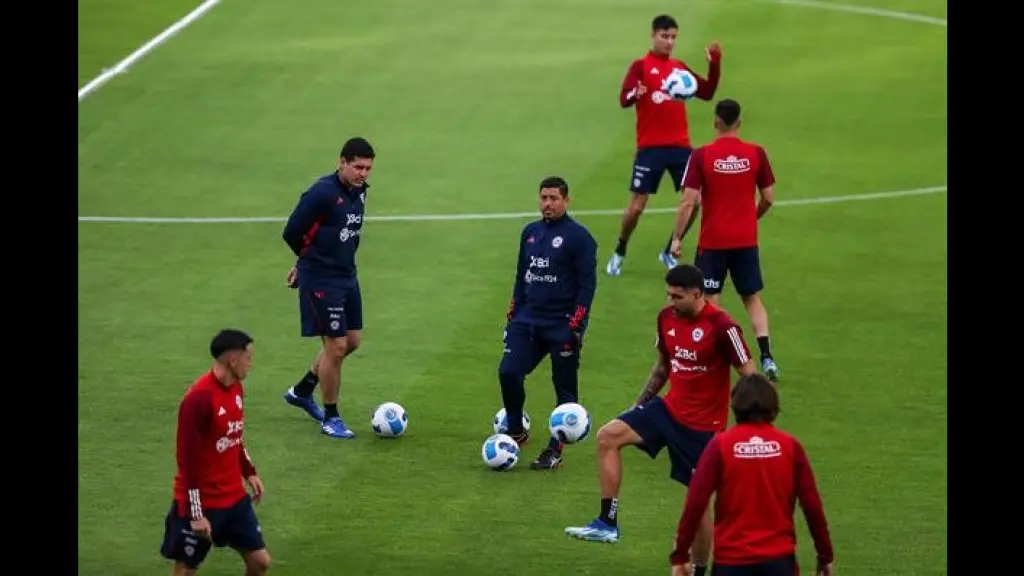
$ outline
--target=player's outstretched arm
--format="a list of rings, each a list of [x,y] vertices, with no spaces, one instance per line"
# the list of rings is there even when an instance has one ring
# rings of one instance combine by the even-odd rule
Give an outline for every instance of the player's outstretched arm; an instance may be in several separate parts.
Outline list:
[[[721,73],[721,56],[722,58],[721,44],[717,41],[713,41],[707,47],[705,51],[708,64],[708,74],[706,78],[702,77],[698,74],[694,73],[698,83],[698,87],[695,95],[698,99],[709,101],[713,98],[716,92],[720,81]]]
[[[766,214],[774,202],[774,187],[775,179],[770,161],[764,148],[758,146],[758,151],[760,158],[757,180],[757,184],[759,193],[759,200],[757,208],[757,218],[759,219]]]
[[[640,60],[632,62],[623,80],[620,90],[619,100],[621,108],[628,108],[634,105],[646,91],[642,81],[642,64]]]
[[[597,275],[597,243],[591,234],[585,230],[576,241],[580,244],[574,247],[573,260],[573,266],[578,288],[576,298],[576,304],[573,315],[570,319],[570,330],[576,331],[586,326],[590,310],[596,293]]]
[[[713,494],[717,490],[722,477],[722,461],[717,436],[708,443],[698,461],[694,475],[686,494],[684,509],[678,524],[675,547],[670,556],[670,565],[677,566],[686,564],[690,561],[689,551],[693,543]]]
[[[323,216],[329,207],[328,198],[315,187],[308,190],[301,195],[298,202],[289,217],[282,233],[282,237],[296,257],[300,256],[307,242],[306,235],[310,233],[315,225]],[[307,240],[312,242],[312,237]]]
[[[802,445],[799,441],[794,440],[794,484],[796,495],[808,525],[816,549],[819,573],[832,563],[834,558],[834,551],[826,518],[823,505],[810,462]]]
[[[204,517],[204,513],[199,489],[202,470],[201,455],[203,451],[204,442],[213,421],[212,399],[209,393],[197,391],[186,394],[179,408],[176,441],[176,458],[179,471],[187,490],[189,515],[192,520],[198,520]]]

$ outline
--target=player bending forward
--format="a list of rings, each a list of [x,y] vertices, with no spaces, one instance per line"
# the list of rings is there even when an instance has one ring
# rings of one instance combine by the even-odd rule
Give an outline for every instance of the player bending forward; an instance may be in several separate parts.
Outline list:
[[[797,439],[772,425],[780,410],[778,393],[773,384],[763,376],[756,374],[740,378],[731,394],[731,406],[736,422],[734,427],[716,436],[708,445],[701,458],[686,497],[685,507],[679,523],[675,549],[670,556],[673,576],[690,576],[694,572],[689,562],[689,552],[713,493],[717,495],[714,511],[714,576],[797,576],[799,572],[797,564],[794,514],[796,501],[801,504],[817,553],[816,575],[831,576],[834,552],[823,507],[810,463],[803,447]]]
[[[185,394],[179,408],[176,438],[177,473],[174,479],[174,499],[167,515],[161,555],[175,561],[172,574],[176,576],[194,575],[212,547],[230,546],[240,554],[244,563],[246,576],[267,574],[271,559],[266,549],[253,505],[262,499],[264,488],[243,443],[244,414],[243,405],[244,391],[242,382],[252,366],[252,338],[240,330],[223,330],[213,338],[209,348],[214,360],[212,369],[197,380]],[[252,497],[247,493],[245,483],[252,490]]]
[[[341,418],[337,405],[340,394],[342,362],[360,346],[363,326],[361,291],[357,277],[356,258],[364,220],[368,178],[373,166],[376,151],[364,138],[351,138],[341,148],[336,171],[320,178],[301,196],[282,233],[283,239],[299,260],[287,275],[287,286],[298,289],[302,337],[319,337],[323,345],[305,376],[284,394],[285,401],[301,409],[320,423],[322,433],[330,437],[348,439],[356,437]],[[320,409],[311,395],[319,382],[325,409]]]
[[[597,244],[588,230],[568,215],[569,186],[561,177],[548,177],[540,183],[539,201],[542,218],[525,226],[521,234],[516,275],[504,336],[504,348],[498,371],[503,403],[507,414],[508,434],[522,446],[530,438],[522,423],[525,395],[524,380],[546,356],[550,356],[551,370],[557,405],[578,402],[578,381],[579,359],[591,305],[596,291]],[[563,447],[557,439],[551,438],[547,446],[531,465],[532,470],[554,470],[561,464]]]
[[[617,246],[606,267],[607,275],[620,276],[630,238],[637,225],[651,195],[656,194],[664,172],[668,171],[673,185],[677,192],[691,152],[686,103],[674,99],[660,87],[675,68],[684,69],[693,73],[698,82],[696,98],[709,101],[714,97],[720,78],[721,45],[717,42],[710,43],[705,50],[709,69],[707,78],[702,77],[681,61],[672,57],[679,26],[675,19],[667,15],[658,15],[652,22],[652,48],[648,54],[632,63],[627,72],[620,91],[620,105],[624,108],[636,106],[636,151],[630,179],[630,201],[624,212]],[[660,260],[668,269],[676,265],[676,259],[670,253],[672,235],[659,255]]]
[[[598,455],[601,487],[601,513],[588,526],[566,528],[566,534],[580,539],[599,542],[616,542],[620,535],[617,523],[618,497],[622,474],[621,448],[628,445],[637,446],[654,459],[663,448],[668,448],[672,479],[688,486],[694,469],[705,447],[715,435],[726,428],[729,408],[730,364],[742,375],[755,374],[755,367],[743,338],[742,330],[727,313],[704,299],[704,277],[696,267],[684,264],[669,270],[665,278],[669,303],[658,315],[656,344],[658,358],[634,408],[605,424],[597,434]],[[709,558],[712,532],[710,518],[705,518],[693,553],[699,572],[703,573]],[[667,381],[671,384],[664,398],[657,395]]]
[[[737,134],[740,124],[740,106],[736,101],[727,99],[719,102],[715,107],[714,127],[718,135],[714,142],[696,149],[690,158],[683,181],[684,190],[677,216],[671,250],[677,257],[681,254],[681,241],[699,201],[703,208],[694,263],[705,275],[705,290],[711,300],[717,304],[727,276],[731,277],[749,316],[759,346],[762,371],[776,382],[780,376],[780,371],[772,355],[769,336],[768,314],[761,297],[764,285],[761,273],[758,243],[758,220],[766,214],[774,202],[774,175],[765,149],[756,144],[740,140]],[[756,191],[761,197],[755,205],[754,198]]]

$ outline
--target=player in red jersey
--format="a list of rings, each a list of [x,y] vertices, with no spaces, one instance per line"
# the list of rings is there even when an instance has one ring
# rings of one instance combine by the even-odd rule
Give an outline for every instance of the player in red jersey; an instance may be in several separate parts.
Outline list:
[[[668,15],[659,15],[652,21],[652,48],[645,56],[632,62],[624,78],[620,92],[620,105],[624,108],[636,105],[636,151],[630,179],[630,201],[623,215],[618,243],[605,271],[612,276],[620,275],[629,240],[647,204],[649,195],[656,194],[664,172],[668,170],[674,187],[677,192],[691,152],[686,103],[673,99],[661,86],[674,69],[689,70],[697,80],[696,98],[708,101],[714,97],[720,78],[721,44],[713,41],[706,47],[705,54],[709,66],[707,78],[701,76],[681,60],[671,57],[679,29],[675,19]],[[669,252],[672,235],[658,257],[667,268],[675,267],[676,261]]]
[[[194,575],[212,547],[231,546],[243,557],[246,576],[258,576],[268,573],[270,560],[253,506],[261,500],[265,490],[243,443],[243,380],[251,368],[253,339],[242,331],[228,329],[217,333],[209,346],[214,361],[212,369],[201,377],[188,389],[179,407],[176,448],[178,470],[174,480],[174,498],[165,521],[165,532],[160,554],[174,561],[173,576]],[[246,490],[247,483],[252,497]]]
[[[742,329],[721,309],[706,300],[703,293],[704,279],[698,267],[684,264],[671,269],[665,277],[670,305],[664,308],[657,317],[657,360],[634,408],[605,424],[597,434],[598,454],[601,482],[601,515],[585,527],[566,528],[566,533],[580,539],[603,542],[615,542],[620,538],[617,520],[618,496],[621,479],[621,448],[628,445],[636,445],[654,459],[662,449],[668,447],[672,479],[689,486],[692,473],[705,447],[718,432],[726,428],[729,408],[730,365],[742,375],[754,374],[755,367],[743,338]],[[711,518],[704,525],[704,540],[695,547],[696,563],[703,568],[710,554]],[[664,398],[657,395],[667,381],[671,384]]]
[[[714,142],[696,149],[691,156],[683,181],[684,191],[677,214],[671,252],[678,257],[681,253],[682,237],[699,201],[703,209],[694,264],[701,269],[706,279],[705,290],[711,300],[717,304],[727,276],[731,278],[749,316],[759,346],[762,371],[776,382],[780,376],[780,371],[772,355],[770,344],[768,314],[761,297],[764,286],[761,272],[758,243],[758,220],[766,214],[773,204],[775,179],[767,153],[762,146],[739,139],[737,133],[741,124],[739,103],[726,98],[716,104],[714,124],[718,137]],[[758,192],[760,197],[755,204],[755,197]]]
[[[732,392],[731,405],[736,423],[734,427],[716,436],[704,451],[687,494],[684,511],[679,523],[675,549],[670,556],[674,576],[693,575],[688,551],[699,529],[713,492],[717,494],[714,510],[714,561],[713,576],[798,576],[794,516],[796,500],[800,501],[817,553],[817,576],[831,576],[834,552],[823,507],[810,463],[803,447],[797,439],[772,425],[780,410],[778,393],[773,384],[760,374],[740,378]]]

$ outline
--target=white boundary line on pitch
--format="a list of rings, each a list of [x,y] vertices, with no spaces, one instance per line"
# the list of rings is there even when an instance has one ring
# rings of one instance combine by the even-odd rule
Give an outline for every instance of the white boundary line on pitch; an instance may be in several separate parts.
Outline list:
[[[946,19],[919,14],[869,7],[811,0],[767,0],[773,3],[778,4],[815,8],[830,11],[851,13],[875,16],[892,19],[923,23],[944,27],[948,27]]]
[[[78,101],[80,102],[87,96],[98,89],[116,76],[126,72],[131,66],[144,57],[160,45],[197,20],[222,0],[205,0],[202,4],[180,19],[119,62],[113,67],[105,70],[95,78],[78,90]]]
[[[283,223],[287,219],[282,217],[128,217],[106,216],[79,216],[78,222],[111,223],[195,224],[260,223]],[[778,201],[774,206],[794,206],[877,200],[942,193],[947,191],[947,185],[907,190],[847,195],[791,199]],[[416,222],[435,221],[468,221],[507,220],[537,217],[537,212],[524,212],[457,214],[383,215],[366,217],[367,221],[377,222],[402,221]],[[570,212],[575,216],[609,216],[622,214],[622,209],[599,209],[597,210],[579,210]],[[645,209],[646,214],[676,213],[677,208],[673,207]]]

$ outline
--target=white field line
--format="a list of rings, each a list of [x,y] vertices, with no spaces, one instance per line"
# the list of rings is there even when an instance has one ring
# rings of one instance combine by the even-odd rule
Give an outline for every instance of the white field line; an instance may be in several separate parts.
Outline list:
[[[869,7],[811,0],[768,0],[776,4],[814,8],[830,11],[868,15],[892,19],[923,23],[944,27],[947,27],[947,20],[941,18],[912,13]]]
[[[196,224],[261,223],[283,223],[287,219],[282,217],[129,217],[107,216],[78,216],[78,222],[111,223]],[[877,200],[942,193],[947,191],[947,185],[907,190],[847,195],[805,198],[777,201],[774,206],[794,206]],[[434,221],[470,221],[505,220],[535,218],[539,215],[536,211],[524,212],[456,214],[382,215],[376,216],[370,215],[366,217],[367,221],[383,222],[394,221],[419,222]],[[599,209],[597,210],[578,210],[570,212],[575,216],[603,216],[622,215],[622,209]],[[675,207],[645,209],[645,214],[675,213]]]
[[[105,70],[78,91],[78,101],[80,102],[87,96],[101,87],[114,77],[127,71],[131,66],[179,32],[197,20],[222,0],[205,0],[201,5],[150,40],[119,62],[114,67]]]

